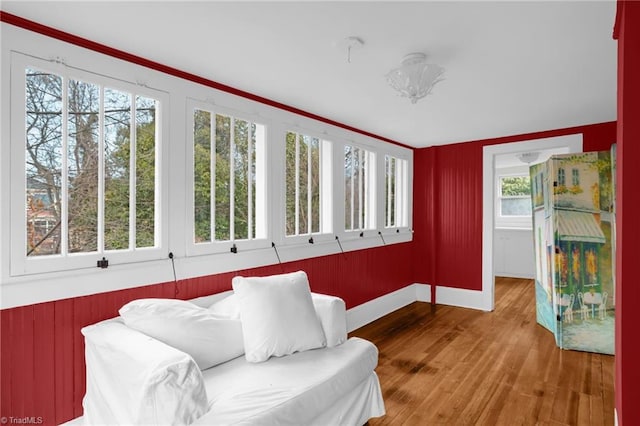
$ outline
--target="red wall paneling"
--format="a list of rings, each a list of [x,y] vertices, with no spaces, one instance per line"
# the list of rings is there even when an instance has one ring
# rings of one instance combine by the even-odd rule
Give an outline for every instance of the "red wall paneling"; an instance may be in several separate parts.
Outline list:
[[[473,289],[481,288],[482,212],[482,145],[502,143],[583,132],[586,151],[606,149],[615,138],[615,123],[604,123],[599,125],[586,126],[417,150],[415,158],[414,201],[415,243],[400,244],[212,276],[180,281],[177,295],[174,282],[4,310],[0,312],[1,330],[1,416],[41,416],[46,425],[63,422],[82,414],[81,400],[84,393],[84,346],[80,329],[84,326],[117,315],[118,308],[128,301],[142,297],[175,297],[186,299],[229,289],[231,277],[235,275],[265,275],[302,269],[308,272],[313,290],[337,295],[344,298],[349,308],[415,282]],[[368,133],[232,88],[65,33],[2,12],[0,20],[170,74],[220,89],[260,102],[374,137]]]
[[[414,156],[414,223],[416,248],[414,252],[416,266],[424,256],[427,252],[430,258],[428,271],[417,271],[416,276],[420,282],[431,284],[433,293],[435,286],[443,286],[475,290],[482,290],[482,210],[483,146],[522,141],[579,133],[583,133],[583,151],[608,150],[616,138],[616,122],[590,125],[448,145],[416,149]]]
[[[0,355],[1,395],[0,416],[17,418],[32,417],[42,420],[43,424],[58,424],[82,415],[82,399],[85,389],[84,343],[80,328],[116,316],[119,308],[130,300],[153,297],[188,299],[231,289],[231,278],[236,275],[257,276],[304,270],[308,273],[312,291],[337,295],[344,298],[348,308],[355,306],[406,286],[414,282],[412,266],[412,243],[404,243],[292,262],[179,281],[177,285],[172,282],[25,306],[0,311],[1,349]]]
[[[640,153],[640,60],[640,2],[618,1],[618,8],[614,33],[618,40],[618,121],[617,126],[618,144],[617,148],[616,227],[616,300],[615,373],[616,407],[619,426],[634,426],[640,424],[640,411],[637,406],[640,393],[640,342],[637,337],[638,309],[640,302],[640,285],[638,285],[638,241],[640,241],[640,222],[637,217],[640,206],[640,191],[637,186],[640,181],[640,169],[637,164]]]

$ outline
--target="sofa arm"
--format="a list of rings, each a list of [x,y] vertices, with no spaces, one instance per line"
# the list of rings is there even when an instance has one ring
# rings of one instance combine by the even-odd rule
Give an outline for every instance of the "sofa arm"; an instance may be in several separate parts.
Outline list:
[[[189,355],[144,334],[127,327],[119,317],[86,327],[81,330],[85,338],[86,382],[86,392],[83,402],[85,424],[190,424],[208,411],[208,401],[201,372],[195,362]]]
[[[346,309],[345,303],[341,298],[333,296],[315,293],[311,293],[315,310],[324,331],[327,343],[327,347],[331,347],[339,345],[343,343],[347,340]]]
[[[317,316],[321,323],[327,342],[327,347],[332,347],[344,343],[347,339],[346,310],[345,302],[339,297],[316,293],[311,292],[312,300]],[[217,301],[208,308],[217,313],[233,319],[240,319],[240,311],[237,297],[234,293],[226,297]],[[203,303],[204,298],[200,298],[199,303],[205,306],[207,302]]]

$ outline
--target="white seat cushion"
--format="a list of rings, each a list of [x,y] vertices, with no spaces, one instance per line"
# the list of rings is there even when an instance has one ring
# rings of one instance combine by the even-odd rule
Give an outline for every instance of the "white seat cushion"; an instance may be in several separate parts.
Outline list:
[[[242,357],[203,372],[204,381],[211,408],[209,412],[197,420],[195,424],[222,425],[300,425],[311,424],[316,417],[330,410],[344,396],[372,375],[378,361],[378,350],[372,343],[360,338],[353,337],[337,347],[306,351],[279,358],[272,358],[263,363],[249,363]]]

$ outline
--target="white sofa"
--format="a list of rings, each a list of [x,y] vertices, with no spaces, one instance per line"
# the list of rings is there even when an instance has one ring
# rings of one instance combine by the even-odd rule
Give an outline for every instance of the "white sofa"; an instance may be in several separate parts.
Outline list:
[[[371,418],[384,415],[385,411],[379,381],[374,370],[378,361],[378,350],[371,342],[355,337],[347,339],[344,300],[332,296],[309,293],[324,337],[321,347],[298,351],[282,356],[271,356],[264,362],[250,362],[245,354],[202,370],[191,355],[126,325],[122,317],[113,318],[84,328],[86,354],[87,388],[83,403],[85,424],[154,424],[256,425],[362,425]],[[238,321],[238,290],[233,282],[237,293],[229,292],[193,299],[190,303],[203,309],[218,309]]]

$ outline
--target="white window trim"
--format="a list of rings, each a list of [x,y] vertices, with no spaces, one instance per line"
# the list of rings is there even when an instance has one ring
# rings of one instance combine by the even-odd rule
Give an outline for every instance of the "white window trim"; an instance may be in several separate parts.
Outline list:
[[[164,135],[168,134],[168,125],[164,119],[169,108],[169,100],[166,93],[121,80],[107,77],[60,63],[53,62],[12,51],[11,60],[11,104],[14,109],[11,116],[11,138],[12,142],[11,157],[11,238],[12,244],[10,274],[16,276],[61,271],[96,268],[97,261],[105,257],[111,265],[146,261],[163,258],[167,239],[167,229],[166,224],[167,210],[165,200],[167,196],[166,161],[166,146],[163,142]],[[156,191],[154,216],[154,247],[134,248],[123,250],[98,250],[94,252],[80,253],[71,253],[64,255],[26,256],[26,222],[24,197],[26,192],[24,142],[26,137],[24,122],[25,101],[24,97],[25,83],[25,70],[28,66],[63,76],[65,81],[71,78],[94,83],[102,86],[147,96],[159,101],[156,117],[159,131],[156,137],[155,161],[156,169]],[[103,177],[102,165],[98,176]],[[103,241],[103,235],[98,235],[99,241]],[[103,206],[103,200],[99,200],[99,206]],[[66,212],[66,202],[62,210]],[[103,214],[99,207],[99,217]]]

